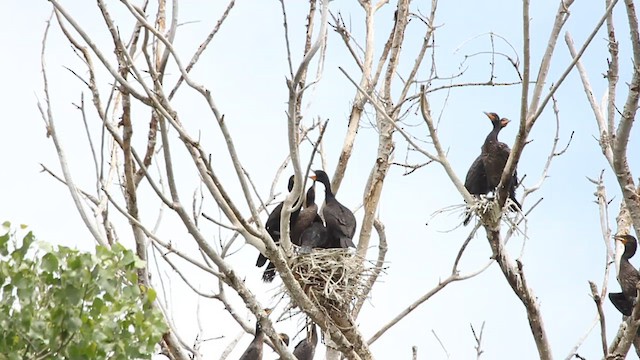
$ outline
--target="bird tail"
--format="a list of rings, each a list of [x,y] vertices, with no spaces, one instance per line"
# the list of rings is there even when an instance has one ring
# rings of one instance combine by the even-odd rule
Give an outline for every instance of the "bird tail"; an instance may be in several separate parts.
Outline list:
[[[466,226],[468,225],[470,221],[473,214],[473,213],[470,208],[466,208],[465,213],[465,217],[463,221],[463,225]]]
[[[274,280],[276,274],[275,270],[275,266],[273,263],[269,262],[267,266],[267,267],[263,273],[262,278],[263,282],[270,283]]]
[[[609,293],[609,298],[612,303],[622,314],[626,316],[630,316],[632,312],[633,308],[633,303],[626,298],[623,293]]]
[[[511,179],[511,181],[509,191],[509,197],[514,204],[517,208],[518,209],[514,209],[512,205],[512,210],[516,211],[521,210],[522,210],[522,208],[520,204],[516,199],[515,191],[518,185],[518,180],[516,176],[514,175]]]
[[[511,207],[510,205],[510,210],[515,211],[521,211],[522,209],[522,208],[520,204],[515,198],[516,197],[510,197],[510,199],[512,202]]]
[[[354,247],[355,248],[356,246],[352,240],[353,239],[351,239],[347,237],[342,237],[340,240],[340,244],[342,248]]]
[[[262,267],[266,263],[267,259],[262,253],[260,253],[257,259],[256,263],[256,267]]]

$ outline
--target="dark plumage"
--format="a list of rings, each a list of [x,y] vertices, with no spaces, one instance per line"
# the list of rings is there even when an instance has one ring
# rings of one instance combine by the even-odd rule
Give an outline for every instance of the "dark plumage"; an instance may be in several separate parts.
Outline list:
[[[510,149],[508,145],[498,140],[498,135],[501,129],[507,126],[510,121],[505,118],[501,118],[495,113],[485,113],[491,120],[493,125],[493,129],[486,138],[482,148],[481,157],[486,172],[487,186],[492,190],[498,186],[506,163],[510,154]],[[509,196],[519,209],[521,207],[515,198],[515,188],[517,184],[517,173],[515,170],[508,185],[509,192]]]
[[[292,233],[294,234],[296,240],[295,244],[300,246],[299,254],[310,253],[313,248],[330,248],[332,244],[329,240],[329,234],[322,220],[317,211],[318,207],[315,202],[315,180],[312,186],[307,193],[305,201],[305,208],[301,211]]]
[[[318,340],[316,329],[316,325],[311,322],[310,329],[306,338],[300,341],[296,346],[294,350],[293,355],[299,360],[312,360],[314,356],[316,347]]]
[[[482,195],[494,191],[499,184],[507,160],[510,154],[510,147],[498,140],[498,135],[501,129],[507,126],[510,121],[505,118],[501,118],[495,113],[485,113],[485,115],[492,121],[493,129],[487,136],[484,143],[481,148],[481,154],[473,162],[466,176],[465,183],[466,189],[473,195]],[[521,209],[520,203],[516,200],[515,191],[517,185],[517,172],[515,169],[508,185],[509,197],[517,209]],[[472,214],[468,212],[463,223],[466,226],[469,222]]]
[[[352,212],[347,208],[337,201],[332,191],[330,181],[328,176],[323,170],[316,170],[313,179],[322,183],[325,188],[325,205],[323,209],[323,214],[330,241],[332,242],[332,247],[339,247],[343,248],[352,247],[356,247],[352,240],[355,233],[356,225],[356,220]]]
[[[265,228],[275,243],[279,245],[280,235],[280,218],[284,202],[280,202],[270,214],[265,225]],[[275,267],[270,261],[262,276],[263,281],[268,282],[272,282],[275,277]],[[300,210],[299,208],[292,212],[289,221],[290,229],[293,227],[299,215]],[[256,262],[256,266],[261,267],[266,263],[267,259],[262,253],[260,253]],[[294,186],[294,176],[292,175],[288,181],[288,189],[290,193]]]
[[[300,236],[313,222],[318,220],[322,222],[318,214],[318,207],[315,202],[315,181],[308,190],[305,197],[304,208],[300,212],[295,223],[292,228],[291,233],[291,240],[293,244],[300,246]]]
[[[637,243],[636,238],[630,235],[616,235],[615,240],[624,243],[624,251],[620,263],[620,267],[618,275],[618,280],[620,284],[622,291],[621,293],[610,293],[609,297],[614,306],[623,314],[627,316],[631,315],[637,293],[636,286],[640,278],[640,274],[636,268],[629,262],[629,259],[634,256],[637,249]]]
[[[492,190],[488,187],[486,173],[482,159],[480,154],[474,161],[468,171],[466,177],[465,182],[465,186],[471,195],[479,195],[486,194]]]
[[[264,335],[261,326],[258,320],[256,318],[256,329],[254,338],[245,351],[238,360],[262,360],[263,351]],[[271,312],[271,309],[264,309],[268,316]]]
[[[331,241],[327,228],[324,225],[321,220],[319,221],[315,221],[301,234],[300,241],[300,247],[299,254],[310,254],[313,248],[322,248],[324,249],[341,247],[340,246],[339,242]]]

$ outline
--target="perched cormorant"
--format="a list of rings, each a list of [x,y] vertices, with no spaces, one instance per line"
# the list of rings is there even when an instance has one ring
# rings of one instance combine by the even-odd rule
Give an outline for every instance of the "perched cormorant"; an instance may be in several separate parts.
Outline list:
[[[276,244],[279,244],[280,236],[280,218],[284,202],[280,202],[270,214],[266,222],[265,227],[268,233]],[[262,278],[264,282],[272,282],[275,277],[275,267],[270,261],[263,274]],[[289,223],[291,229],[299,216],[300,208],[299,208],[291,213]],[[261,267],[266,263],[267,259],[262,253],[260,253],[256,262],[256,267]],[[294,174],[288,179],[288,189],[290,193],[294,186]]]
[[[280,340],[284,343],[285,347],[288,347],[290,343],[290,339],[288,335],[284,333],[278,333]],[[276,359],[279,360],[281,360],[281,358]]]
[[[304,208],[300,211],[296,221],[291,230],[291,240],[293,244],[300,246],[300,235],[315,221],[322,221],[318,214],[318,207],[315,202],[315,180],[306,194],[304,205]]]
[[[616,241],[621,241],[624,245],[624,251],[620,262],[620,266],[618,274],[618,278],[622,291],[621,293],[609,293],[609,297],[614,306],[623,314],[627,316],[631,315],[634,304],[637,294],[636,286],[640,278],[640,273],[628,260],[635,255],[637,244],[636,238],[630,235],[616,235],[614,237]]]
[[[330,181],[328,176],[323,170],[315,170],[315,175],[311,178],[320,182],[325,186],[325,205],[323,209],[323,214],[330,240],[334,245],[330,247],[339,247],[343,248],[352,247],[356,247],[352,240],[355,233],[356,225],[356,220],[352,212],[347,208],[337,201],[332,191]]]
[[[299,254],[310,254],[313,248],[321,248],[325,249],[332,248],[337,248],[341,247],[338,241],[331,241],[328,231],[320,219],[319,221],[315,221],[301,234],[300,241],[300,245]]]
[[[492,190],[498,186],[506,163],[510,154],[510,150],[509,146],[502,142],[498,141],[498,135],[501,129],[507,126],[510,120],[503,118],[502,119],[495,113],[485,113],[493,123],[493,129],[487,137],[482,147],[481,157],[486,172],[487,186]],[[509,183],[509,197],[519,209],[521,207],[515,198],[515,188],[517,184],[517,171],[515,169]]]
[[[315,202],[315,180],[306,196],[304,209],[300,213],[300,214],[292,232],[292,241],[295,239],[294,243],[300,247],[299,254],[310,253],[313,248],[330,248],[332,244],[329,241],[329,236],[322,219],[317,212],[318,208]]]
[[[288,347],[290,343],[290,339],[288,335],[285,333],[278,333],[280,340],[284,343],[285,347]]]
[[[507,160],[510,154],[510,147],[498,140],[498,135],[501,129],[507,126],[510,121],[505,118],[501,118],[495,113],[484,113],[492,121],[493,129],[487,136],[484,143],[481,148],[481,154],[473,162],[466,176],[465,183],[466,189],[473,195],[479,195],[486,194],[495,190],[498,185]],[[516,200],[515,191],[517,184],[517,170],[515,170],[508,184],[509,197],[517,209],[521,209],[520,203]],[[463,224],[467,226],[471,217],[470,211],[466,216]]]
[[[256,318],[256,329],[254,338],[245,351],[238,360],[261,360],[262,358],[263,352],[264,334],[261,327],[260,322]],[[271,313],[272,309],[263,309],[267,314],[267,316]]]
[[[310,324],[311,329],[308,333],[307,337],[299,342],[296,346],[294,350],[293,355],[299,360],[312,360],[314,356],[316,347],[318,340],[316,329],[316,325],[312,323]]]

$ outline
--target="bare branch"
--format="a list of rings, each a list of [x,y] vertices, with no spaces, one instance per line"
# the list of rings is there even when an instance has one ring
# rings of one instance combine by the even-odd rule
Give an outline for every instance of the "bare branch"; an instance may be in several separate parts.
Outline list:
[[[383,268],[388,246],[384,224],[378,219],[374,219],[373,225],[376,230],[379,239],[378,252],[378,256],[374,268],[373,273],[367,280],[363,294],[358,298],[355,306],[352,312],[354,318],[357,318],[360,311],[364,303]]]
[[[469,242],[474,236],[476,231],[479,227],[479,225],[474,228],[461,247],[459,251],[450,276],[445,279],[440,281],[435,287],[419,298],[402,311],[394,318],[386,324],[371,337],[368,341],[369,345],[373,344],[378,339],[388,330],[397,323],[422,304],[428,300],[449,284],[453,282],[465,280],[473,277],[485,271],[493,262],[492,260],[474,272],[462,275],[458,271],[457,266]]]
[[[476,359],[479,360],[484,351],[483,351],[481,346],[482,344],[482,338],[484,331],[485,322],[483,321],[482,325],[481,326],[479,334],[477,334],[472,324],[470,324],[471,330],[475,340],[476,344],[474,347],[476,350]]]
[[[599,318],[600,322],[601,338],[603,352],[604,358],[607,358],[608,353],[607,344],[606,327],[605,318],[602,301],[602,298],[599,293],[596,284],[591,281],[589,281],[590,288],[592,297],[596,305]]]
[[[612,144],[608,125],[604,114],[598,104],[593,93],[593,89],[590,83],[586,70],[580,60],[576,64],[577,69],[583,84],[584,91],[591,106],[599,128],[600,134],[599,142],[603,153],[611,166],[613,166],[613,152],[611,146]],[[577,54],[570,31],[565,34],[565,41],[569,49],[571,56],[575,58]]]
[[[224,12],[220,18],[217,22],[215,26],[198,48],[198,50],[194,54],[191,59],[185,70],[188,73],[198,61],[200,57],[204,52],[211,41],[220,29],[224,22],[227,18],[231,10],[235,4],[235,0],[230,0]],[[184,81],[184,76],[181,76],[169,94],[168,99],[172,99],[175,94],[183,81]],[[176,0],[174,3],[178,3]]]
[[[51,137],[54,144],[65,181],[75,205],[85,225],[96,241],[101,245],[106,247],[108,246],[105,237],[95,225],[90,220],[78,195],[79,192],[76,186],[68,166],[67,157],[57,135],[49,94],[49,87],[46,69],[45,57],[48,32],[53,15],[53,11],[52,14],[47,22],[47,26],[45,30],[42,42],[41,55],[41,68],[42,74],[46,108],[38,101],[38,107],[42,117],[47,127],[47,132]]]
[[[446,348],[446,347],[444,344],[433,329],[431,331],[434,336],[438,342],[441,348],[444,352],[446,356],[447,359],[450,359],[450,354]]]

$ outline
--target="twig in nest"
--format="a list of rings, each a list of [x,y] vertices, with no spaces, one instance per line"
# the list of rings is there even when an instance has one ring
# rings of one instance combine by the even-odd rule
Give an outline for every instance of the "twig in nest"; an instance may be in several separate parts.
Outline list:
[[[309,298],[322,308],[328,310],[346,312],[353,305],[353,301],[366,292],[366,280],[373,275],[375,266],[365,267],[362,260],[355,254],[345,249],[315,249],[312,253],[300,255],[293,258],[291,268],[294,275]],[[296,304],[292,303],[289,308],[296,308]]]

